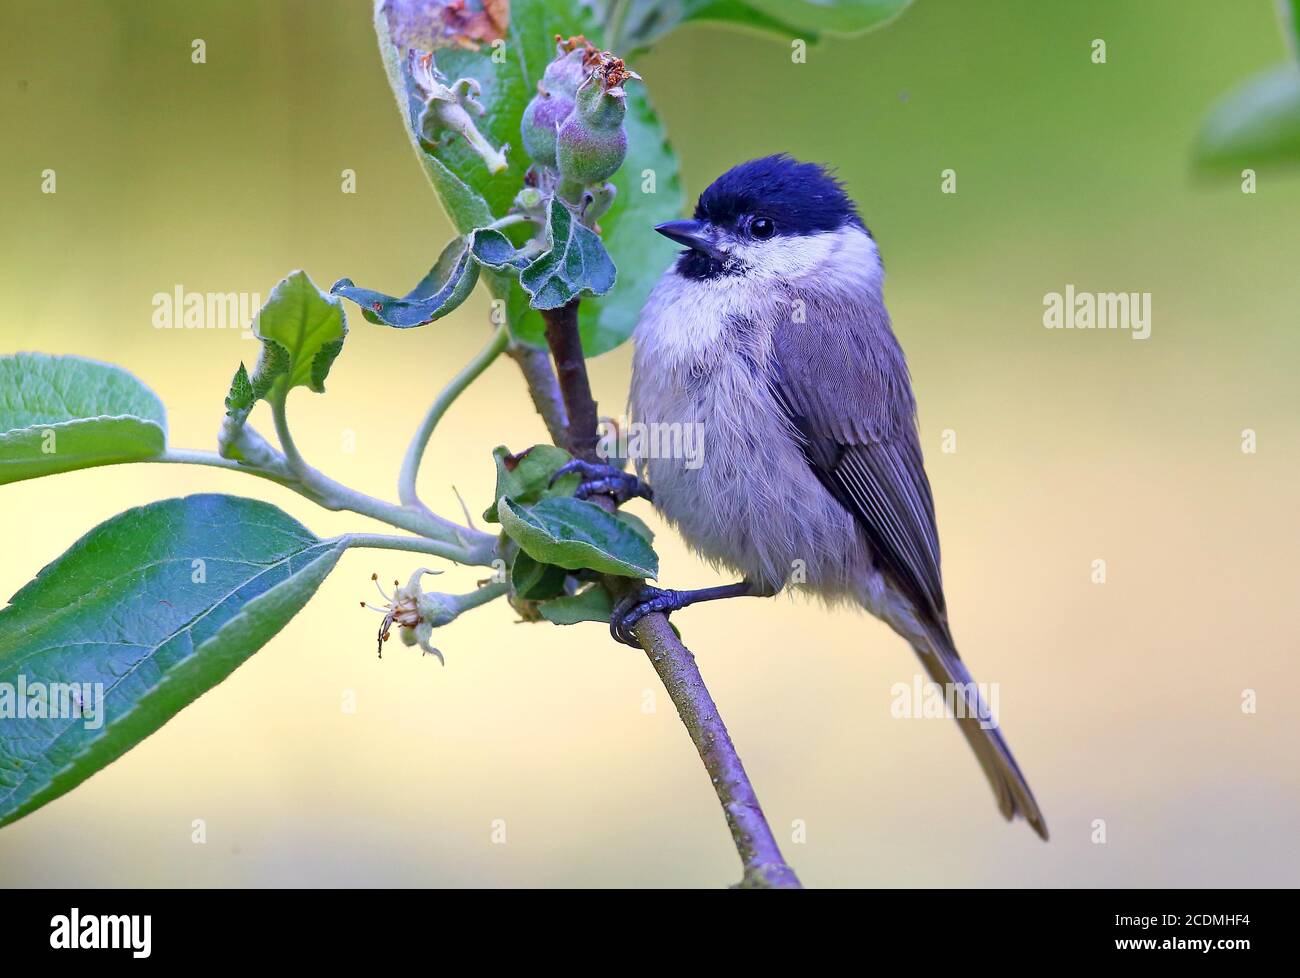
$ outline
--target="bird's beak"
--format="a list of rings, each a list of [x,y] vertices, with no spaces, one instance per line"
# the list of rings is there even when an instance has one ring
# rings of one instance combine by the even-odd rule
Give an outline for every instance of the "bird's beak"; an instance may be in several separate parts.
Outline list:
[[[689,220],[677,220],[663,223],[655,227],[656,231],[668,238],[690,249],[701,252],[717,259],[724,258],[723,254],[716,248],[707,232],[707,226],[703,221]]]

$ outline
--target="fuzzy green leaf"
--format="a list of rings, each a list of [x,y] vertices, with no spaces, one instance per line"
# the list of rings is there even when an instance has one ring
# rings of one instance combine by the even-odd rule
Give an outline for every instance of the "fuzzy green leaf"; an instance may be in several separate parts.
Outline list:
[[[649,291],[676,252],[673,244],[653,231],[654,225],[679,217],[684,206],[677,161],[641,84],[633,83],[629,90],[626,126],[629,139],[628,157],[612,180],[618,195],[599,223],[605,250],[619,269],[619,287],[600,298],[588,296],[580,306],[580,332],[586,356],[595,356],[614,348],[630,337]],[[382,58],[408,132],[427,176],[460,234],[467,234],[506,214],[522,183],[528,160],[520,148],[507,153],[508,169],[495,175],[489,174],[480,157],[457,139],[438,147],[421,140],[416,128],[423,105],[405,67],[407,45],[434,45],[429,35],[430,10],[441,5],[435,0],[376,0],[375,23]],[[547,64],[554,57],[556,34],[598,36],[592,14],[580,0],[532,0],[513,4],[504,61],[493,61],[491,45],[472,51],[442,47],[434,53],[437,67],[451,81],[469,77],[480,83],[485,114],[474,121],[492,145],[519,144],[520,121]],[[494,297],[505,300],[510,331],[517,340],[544,347],[544,323],[514,274],[493,270],[483,276]]]
[[[652,543],[654,539],[654,533],[648,525],[641,519],[634,514],[626,511],[619,510],[615,514],[618,519],[625,523],[648,543]]]
[[[653,578],[657,572],[657,557],[652,547],[635,530],[594,504],[569,497],[547,497],[531,506],[511,502],[503,496],[497,503],[502,526],[508,535],[535,560],[572,570],[587,569],[602,573],[639,578]]]
[[[538,611],[549,621],[558,625],[570,625],[582,622],[593,622],[608,623],[612,615],[614,603],[612,597],[603,584],[596,583],[573,595],[567,595],[542,602],[538,607]]]
[[[408,134],[425,173],[458,230],[463,234],[492,222],[494,213],[483,193],[490,179],[480,159],[480,172],[457,172],[450,158],[445,161],[421,140],[417,129],[419,116],[423,111],[423,101],[407,69],[406,56],[409,47],[432,48],[432,39],[425,37],[430,23],[430,3],[426,0],[374,0],[374,27],[384,68]],[[507,181],[507,174],[499,174],[497,180]]]
[[[234,377],[226,402],[228,414],[241,424],[258,400],[283,398],[294,387],[304,387],[323,394],[325,380],[343,345],[347,333],[346,318],[340,300],[320,292],[303,271],[295,271],[277,284],[262,307],[253,325],[253,332],[262,343],[262,352],[251,376],[242,363]]]
[[[184,707],[225,678],[275,634],[304,606],[343,552],[339,541],[322,541],[276,507],[257,501],[221,495],[199,495],[159,502],[124,512],[90,531],[11,598],[9,606],[0,611],[0,697],[15,697],[0,714],[0,825],[16,820],[67,792],[150,735]],[[67,699],[73,687],[52,684],[76,684],[87,713],[96,706],[95,684],[103,685],[102,709],[90,716],[62,710],[59,717],[33,717],[35,690],[44,690],[47,704]]]
[[[147,459],[164,452],[166,439],[166,415],[160,399],[131,374],[117,367],[79,357],[22,353],[0,358],[0,484],[99,465]]]
[[[510,573],[511,588],[518,597],[528,600],[541,600],[554,598],[564,593],[566,574],[564,569],[553,565],[540,563],[532,558],[529,554],[521,549],[516,554],[511,564]]]
[[[878,27],[897,17],[912,0],[632,0],[625,22],[624,35],[633,47],[641,47],[658,40],[681,24],[692,22],[718,23],[813,42],[822,34],[855,35]],[[611,0],[602,0],[602,6],[608,9]]]
[[[405,297],[395,297],[355,286],[351,279],[341,279],[331,288],[331,292],[359,304],[363,315],[369,322],[401,328],[421,326],[441,318],[460,306],[470,294],[478,280],[479,264],[475,261],[467,237],[458,237],[448,244],[433,267]]]
[[[471,252],[475,260],[480,264],[493,269],[520,269],[528,265],[528,260],[506,235],[498,230],[486,228],[475,231],[472,236]]]
[[[570,496],[580,482],[579,473],[570,473],[551,484],[552,476],[572,458],[568,452],[554,446],[541,444],[514,455],[505,446],[498,446],[493,453],[496,470],[495,499],[507,498],[514,502],[530,505],[547,496]],[[484,514],[484,519],[490,522],[500,522],[495,501]]]
[[[585,292],[600,297],[614,286],[616,270],[599,237],[590,229],[581,224],[561,201],[553,197],[548,203],[546,236],[547,250],[520,272],[520,284],[529,295],[533,308],[544,310],[559,308]]]

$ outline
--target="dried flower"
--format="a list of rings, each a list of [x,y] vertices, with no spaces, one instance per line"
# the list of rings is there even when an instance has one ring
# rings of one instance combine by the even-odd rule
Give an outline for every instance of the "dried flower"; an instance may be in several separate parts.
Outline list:
[[[478,129],[470,114],[481,116],[486,112],[479,100],[480,85],[474,78],[462,78],[451,84],[435,65],[433,54],[412,49],[408,54],[408,69],[412,79],[424,97],[426,103],[417,123],[421,138],[436,144],[447,136],[461,135],[484,162],[489,172],[494,174],[506,170],[508,145],[503,145],[499,151],[491,145]]]
[[[445,665],[442,653],[430,643],[433,629],[449,623],[459,615],[461,610],[455,596],[434,592],[422,592],[419,580],[426,574],[436,574],[441,572],[420,567],[411,576],[405,587],[394,581],[395,593],[390,597],[379,584],[377,573],[371,576],[385,604],[379,609],[361,602],[362,607],[369,607],[385,615],[378,632],[378,651],[381,658],[383,643],[389,639],[392,625],[398,625],[401,642],[408,647],[418,644],[426,654],[433,654]]]

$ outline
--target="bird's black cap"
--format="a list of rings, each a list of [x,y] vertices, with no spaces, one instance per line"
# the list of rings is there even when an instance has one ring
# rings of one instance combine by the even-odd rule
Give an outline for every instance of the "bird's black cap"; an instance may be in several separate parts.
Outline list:
[[[726,227],[734,227],[746,216],[763,216],[775,221],[777,235],[799,235],[838,230],[850,223],[863,226],[855,206],[837,179],[822,165],[797,161],[784,153],[746,162],[729,170],[712,183],[699,198],[694,214],[695,219]]]

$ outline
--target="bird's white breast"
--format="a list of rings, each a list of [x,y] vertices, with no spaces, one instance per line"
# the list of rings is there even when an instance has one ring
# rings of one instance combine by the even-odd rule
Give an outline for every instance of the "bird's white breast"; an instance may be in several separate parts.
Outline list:
[[[829,597],[859,590],[870,561],[851,517],[820,484],[802,454],[793,431],[777,403],[768,382],[773,323],[790,314],[791,292],[770,282],[763,285],[737,277],[701,281],[684,279],[670,268],[652,292],[635,335],[634,372],[630,403],[634,423],[697,425],[702,448],[698,459],[640,458],[637,465],[654,490],[656,506],[691,545],[713,563],[726,565],[750,580],[776,589],[788,583],[806,583]]]

